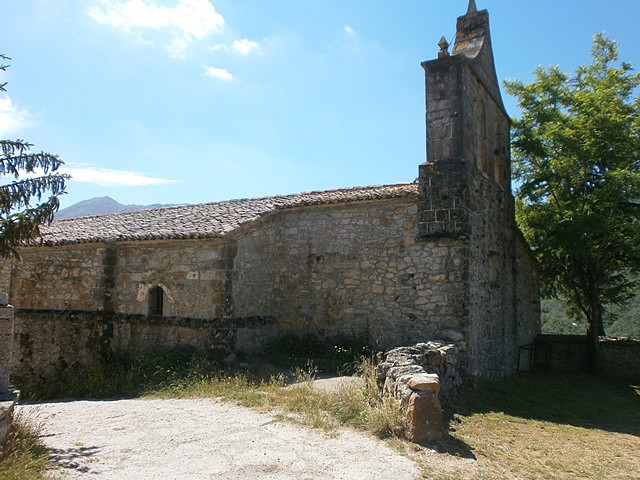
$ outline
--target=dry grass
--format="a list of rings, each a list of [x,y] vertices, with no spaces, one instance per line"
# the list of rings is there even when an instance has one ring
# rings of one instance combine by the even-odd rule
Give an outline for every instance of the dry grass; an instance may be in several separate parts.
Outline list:
[[[372,362],[363,360],[358,369],[364,381],[364,388],[357,385],[344,386],[335,391],[318,391],[313,388],[312,381],[316,372],[311,368],[304,370],[299,369],[289,378],[282,374],[268,377],[247,375],[238,373],[225,375],[221,374],[201,379],[190,384],[171,385],[148,392],[149,395],[159,397],[219,397],[234,401],[240,405],[267,411],[277,410],[280,418],[297,423],[329,431],[339,426],[347,426],[368,431],[380,438],[395,436],[401,438],[404,434],[404,423],[399,406],[394,399],[380,399],[375,381],[374,367]]]
[[[387,439],[392,446],[415,460],[421,468],[425,479],[567,479],[640,478],[640,389],[587,376],[540,375],[487,384],[465,393],[448,423],[449,429],[443,440],[431,445],[420,446],[404,441],[404,423],[398,404],[393,400],[380,401],[369,363],[364,369],[365,388],[352,386],[329,392],[315,391],[309,381],[313,373],[298,372],[296,381],[301,382],[296,388],[289,387],[283,376],[255,382],[244,375],[215,378],[181,391],[183,396],[219,396],[259,410],[277,410],[281,419],[329,431],[340,426],[353,427]],[[174,396],[176,392],[170,388],[155,394]]]
[[[556,375],[538,375],[487,385],[467,393],[450,422],[449,435],[437,446],[440,453],[428,449],[404,447],[421,463],[425,478],[478,479],[488,478],[495,479],[640,479],[640,388],[583,375],[567,377]]]
[[[45,471],[47,467],[47,451],[40,439],[40,426],[36,420],[31,418],[27,418],[14,413],[7,436],[0,445],[0,480],[40,480],[45,478]]]
[[[129,396],[149,395],[159,397],[218,397],[261,410],[277,411],[282,419],[329,431],[337,427],[346,426],[369,432],[387,441],[420,465],[425,479],[565,479],[640,478],[640,387],[581,375],[562,376],[549,374],[521,377],[494,383],[488,383],[465,393],[448,418],[448,432],[443,440],[428,446],[415,445],[404,440],[404,423],[398,404],[393,400],[379,400],[371,362],[362,363],[358,372],[364,379],[364,387],[348,386],[332,392],[315,391],[309,381],[314,375],[314,368],[299,370],[293,375],[268,368],[246,372],[231,372],[220,368],[219,364],[186,352],[175,352],[167,356],[151,357],[131,366],[115,363],[87,384],[76,386],[90,396],[124,395]],[[0,478],[39,478],[24,476],[12,477],[0,474]],[[292,382],[301,383],[295,388],[289,387]]]

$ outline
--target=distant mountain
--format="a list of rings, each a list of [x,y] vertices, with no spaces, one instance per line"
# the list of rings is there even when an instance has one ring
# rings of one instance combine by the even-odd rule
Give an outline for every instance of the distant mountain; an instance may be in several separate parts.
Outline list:
[[[110,197],[107,196],[103,197],[97,197],[82,201],[60,210],[55,215],[55,220],[60,220],[64,219],[95,215],[117,213],[121,213],[149,209],[164,206],[160,204],[148,205],[133,205],[135,204],[125,205],[120,203]]]

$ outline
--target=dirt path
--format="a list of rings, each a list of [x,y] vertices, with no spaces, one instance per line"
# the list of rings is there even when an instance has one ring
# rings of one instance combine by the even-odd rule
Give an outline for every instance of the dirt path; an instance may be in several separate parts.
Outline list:
[[[53,451],[52,463],[59,467],[54,476],[67,479],[151,480],[232,479],[383,479],[412,480],[418,477],[419,471],[415,465],[376,439],[348,430],[328,435],[322,432],[275,421],[273,414],[264,414],[211,399],[155,400],[77,401],[45,403],[19,406],[20,411],[39,420],[43,425],[44,441]]]

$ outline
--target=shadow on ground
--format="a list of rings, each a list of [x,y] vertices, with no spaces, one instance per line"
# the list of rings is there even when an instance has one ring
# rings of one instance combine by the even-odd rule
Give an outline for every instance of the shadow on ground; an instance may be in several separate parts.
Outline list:
[[[91,469],[87,466],[82,464],[80,461],[81,460],[93,457],[100,451],[100,447],[94,446],[89,447],[75,447],[64,449],[49,449],[49,459],[51,466],[61,468],[65,470],[72,470],[84,473],[90,473]]]
[[[550,422],[640,436],[640,388],[622,380],[609,378],[596,377],[585,374],[566,374],[545,372],[519,376],[505,381],[484,383],[477,388],[466,390],[452,410],[459,415],[467,416],[479,413],[500,412],[516,417]]]
[[[438,452],[451,455],[457,457],[473,460],[477,460],[476,456],[473,452],[473,448],[465,442],[453,436],[449,432],[449,426],[447,426],[443,438],[435,442]]]

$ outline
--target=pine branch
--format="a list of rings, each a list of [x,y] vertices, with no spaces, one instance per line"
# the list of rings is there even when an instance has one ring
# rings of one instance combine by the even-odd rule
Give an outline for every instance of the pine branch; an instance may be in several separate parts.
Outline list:
[[[6,185],[0,186],[0,215],[7,216],[12,211],[26,207],[29,207],[33,199],[40,200],[44,194],[48,192],[52,196],[56,196],[62,193],[64,189],[66,180],[71,176],[64,174],[51,174],[44,176],[29,178]]]

